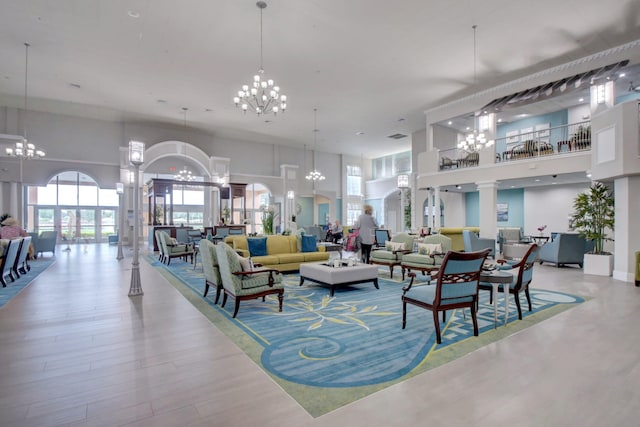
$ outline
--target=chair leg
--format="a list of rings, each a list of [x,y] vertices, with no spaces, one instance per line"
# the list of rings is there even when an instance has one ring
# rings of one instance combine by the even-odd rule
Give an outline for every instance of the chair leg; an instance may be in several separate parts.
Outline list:
[[[525,289],[525,293],[528,303],[528,305],[529,311],[532,311],[532,307],[529,290],[528,285]]]
[[[446,311],[442,311],[442,322],[445,323],[446,321]]]
[[[282,312],[283,306],[284,290],[281,290],[278,294],[279,308],[279,312]]]
[[[475,300],[470,308],[471,314],[474,330],[474,336],[478,336],[479,334],[477,319],[477,311],[476,309],[477,305],[477,301],[476,302]]]
[[[405,302],[403,298],[402,311],[402,329],[405,329],[406,323],[406,300]]]
[[[389,267],[390,273],[390,277],[392,280],[393,276],[393,266],[391,265]]]
[[[519,292],[514,292],[516,293],[513,293],[517,308],[518,312],[518,316],[519,320],[522,320],[521,304],[520,303]]]
[[[221,293],[223,288],[221,284],[218,284],[216,288],[216,295],[214,303],[217,304]]]
[[[236,296],[235,300],[235,304],[233,316],[231,317],[235,318],[238,312],[240,303],[240,299]]]
[[[433,309],[434,324],[436,332],[437,343],[440,344],[441,344],[441,337],[439,320],[437,311]]]
[[[402,275],[402,281],[406,280],[405,279],[405,268],[403,267],[401,267]]]
[[[203,297],[206,297],[208,293],[209,289],[209,287],[210,287],[208,282],[205,278],[205,288],[204,292]]]
[[[224,307],[226,303],[227,299],[228,296],[226,292],[225,292],[223,296],[223,298],[222,302],[221,307]]]

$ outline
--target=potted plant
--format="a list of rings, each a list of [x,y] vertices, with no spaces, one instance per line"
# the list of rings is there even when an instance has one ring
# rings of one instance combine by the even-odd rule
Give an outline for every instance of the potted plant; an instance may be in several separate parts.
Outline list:
[[[594,250],[584,255],[584,273],[600,275],[611,276],[613,268],[613,255],[604,250],[604,242],[614,240],[606,234],[614,229],[615,212],[614,207],[614,197],[607,187],[603,183],[595,182],[587,192],[578,195],[574,201],[574,212],[571,219],[574,226],[581,236],[594,243]]]

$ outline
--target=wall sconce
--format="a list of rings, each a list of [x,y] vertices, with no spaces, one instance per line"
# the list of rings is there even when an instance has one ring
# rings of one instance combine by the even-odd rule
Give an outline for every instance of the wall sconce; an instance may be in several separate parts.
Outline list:
[[[397,180],[397,187],[401,189],[404,189],[409,187],[409,176],[407,175],[398,175]]]
[[[119,194],[119,195],[124,193],[124,184],[120,182],[116,183],[116,193]]]
[[[598,84],[596,88],[596,92],[597,102],[598,104],[602,104],[605,103],[606,99],[606,95],[605,84]]]
[[[135,166],[141,166],[144,162],[144,155],[145,145],[143,142],[131,140],[129,143],[129,160],[131,164]]]
[[[289,190],[287,193],[287,197],[289,200],[293,200],[295,196],[295,192],[293,190]]]

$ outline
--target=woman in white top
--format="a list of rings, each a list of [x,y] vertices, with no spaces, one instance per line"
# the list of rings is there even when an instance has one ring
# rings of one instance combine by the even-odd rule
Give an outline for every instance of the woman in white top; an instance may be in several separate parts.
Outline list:
[[[360,215],[355,224],[354,228],[359,230],[359,236],[361,240],[362,256],[362,261],[368,264],[372,247],[375,240],[375,230],[377,226],[375,219],[372,217],[373,207],[368,204],[364,206],[364,213]]]

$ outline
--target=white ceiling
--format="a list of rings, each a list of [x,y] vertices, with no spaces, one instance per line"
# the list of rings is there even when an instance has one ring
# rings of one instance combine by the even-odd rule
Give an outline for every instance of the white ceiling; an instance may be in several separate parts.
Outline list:
[[[253,0],[0,0],[0,106],[22,107],[24,89],[24,41],[31,44],[29,60],[29,108],[105,119],[183,124],[182,107],[189,107],[188,125],[225,137],[302,147],[313,143],[313,109],[317,107],[318,151],[373,157],[410,149],[409,138],[393,140],[386,136],[424,129],[424,111],[439,104],[535,72],[635,40],[640,33],[640,3],[636,0],[540,0],[536,1],[492,0],[372,0],[270,0],[264,12],[264,66],[267,77],[274,78],[288,97],[288,111],[268,122],[251,114],[244,115],[233,106],[232,98],[242,84],[248,82],[259,66],[259,11]],[[477,81],[474,85],[472,24],[477,24]],[[139,14],[138,18],[129,17],[129,11]]]

